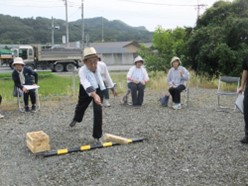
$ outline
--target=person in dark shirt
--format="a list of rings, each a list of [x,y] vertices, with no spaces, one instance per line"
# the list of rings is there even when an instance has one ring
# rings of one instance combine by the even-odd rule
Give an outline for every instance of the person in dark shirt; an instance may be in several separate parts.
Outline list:
[[[248,88],[247,84],[248,80],[247,82],[248,74],[247,76],[248,66],[248,56],[244,59],[243,64],[242,70],[243,68],[242,76],[241,85],[238,89],[237,91],[238,93],[242,93],[244,90],[244,99],[243,103],[244,107],[244,115],[245,129],[244,127],[245,135],[244,137],[240,142],[244,144],[248,144]]]
[[[12,74],[12,78],[16,87],[23,92],[24,106],[26,112],[28,112],[30,111],[28,101],[30,95],[31,103],[32,103],[31,112],[35,112],[36,110],[36,96],[35,89],[29,90],[27,88],[26,89],[24,85],[33,85],[38,83],[38,74],[30,68],[23,66],[25,65],[22,58],[20,57],[16,57],[14,60],[13,64],[14,70]]]

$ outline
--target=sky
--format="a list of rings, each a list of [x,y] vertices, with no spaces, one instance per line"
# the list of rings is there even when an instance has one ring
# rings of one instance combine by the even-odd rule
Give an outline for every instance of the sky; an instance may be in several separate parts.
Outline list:
[[[131,26],[143,26],[150,31],[154,31],[159,25],[166,29],[172,29],[179,27],[189,26],[191,27],[195,26],[198,13],[197,9],[197,5],[202,5],[199,12],[200,16],[218,0],[67,0],[68,8],[68,21],[74,21],[82,18],[82,1],[84,6],[83,10],[85,18],[103,17],[109,20],[120,20]],[[41,17],[61,19],[66,20],[65,0],[0,0],[0,14],[15,16],[23,18],[32,18]]]

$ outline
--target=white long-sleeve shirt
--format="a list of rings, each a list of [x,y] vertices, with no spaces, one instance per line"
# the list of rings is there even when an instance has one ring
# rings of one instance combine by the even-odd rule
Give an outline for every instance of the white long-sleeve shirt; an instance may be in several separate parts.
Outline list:
[[[97,69],[101,75],[101,76],[103,80],[103,81],[107,87],[105,88],[113,88],[115,85],[112,80],[110,76],[109,72],[106,65],[103,61],[98,61],[97,65]]]
[[[82,66],[79,71],[80,82],[90,97],[91,93],[95,91],[96,89],[100,87],[101,90],[103,90],[107,88],[114,88],[115,85],[112,80],[109,74],[106,64],[103,62],[98,62],[97,64],[97,68],[95,72],[90,71],[87,67],[86,65]],[[105,87],[105,83],[106,85],[108,87]]]
[[[81,67],[79,71],[80,82],[82,86],[83,86],[85,90],[88,94],[90,96],[92,92],[93,92],[98,88],[100,87],[101,90],[107,89],[106,88],[104,84],[103,80],[98,70],[97,70],[94,72],[90,71],[87,67],[86,65],[85,65]]]
[[[180,85],[185,85],[185,82],[188,81],[189,77],[189,73],[187,69],[182,66],[179,66],[176,70],[173,66],[169,71],[168,74],[167,79],[169,86],[170,87],[174,86],[176,87]],[[182,71],[182,75],[181,77],[179,71]]]
[[[149,77],[147,72],[145,68],[142,66],[139,68],[135,67],[137,66],[132,66],[129,70],[127,74],[127,81],[128,83],[134,81],[134,80],[137,81],[145,81],[145,82],[149,81]]]

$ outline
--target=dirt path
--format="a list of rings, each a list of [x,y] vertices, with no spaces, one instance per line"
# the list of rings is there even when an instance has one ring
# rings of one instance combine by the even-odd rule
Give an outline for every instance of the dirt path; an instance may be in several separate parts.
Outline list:
[[[56,149],[76,147],[92,143],[92,108],[87,110],[84,120],[73,128],[67,127],[71,120],[76,102],[68,98],[58,101],[42,102],[42,110],[34,114],[20,113],[16,110],[11,109],[7,111],[3,110],[5,118],[0,121],[0,138],[1,142],[0,165],[0,186],[36,186],[59,185],[64,186],[71,185],[110,186],[173,185],[203,186],[210,185],[221,185],[240,186],[248,184],[247,172],[248,168],[248,146],[241,145],[239,141],[243,136],[243,119],[241,113],[215,112],[216,99],[215,90],[191,89],[190,94],[190,107],[177,111],[167,108],[160,107],[158,103],[159,94],[147,91],[145,95],[145,105],[138,109],[119,104],[120,97],[111,99],[112,108],[104,108],[104,131],[110,133],[131,138],[144,137],[148,139],[141,143],[119,146],[46,158],[34,155],[25,147],[25,136],[27,132],[41,130],[47,133],[51,139],[51,148]]]

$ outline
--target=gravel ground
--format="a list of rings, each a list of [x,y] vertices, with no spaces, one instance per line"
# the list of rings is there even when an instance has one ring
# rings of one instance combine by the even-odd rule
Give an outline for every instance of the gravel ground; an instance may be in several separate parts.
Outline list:
[[[190,107],[175,111],[170,108],[161,107],[158,103],[159,94],[147,91],[145,95],[145,104],[139,110],[128,106],[119,105],[120,97],[110,99],[113,107],[104,109],[104,132],[131,138],[146,137],[144,142],[113,147],[44,158],[33,154],[28,150],[25,144],[25,136],[27,132],[42,130],[50,136],[52,149],[70,148],[93,143],[92,135],[92,108],[87,110],[84,120],[73,128],[67,127],[72,118],[76,101],[69,98],[53,101],[43,101],[41,110],[35,114],[27,113],[21,113],[16,110],[2,111],[5,116],[0,122],[1,142],[0,165],[0,186],[46,186],[50,185],[73,186],[81,185],[86,186],[130,186],[157,185],[161,186],[174,185],[192,186],[221,185],[236,186],[248,185],[248,146],[240,144],[239,140],[243,137],[243,116],[237,112],[216,112],[215,108],[216,100],[215,90],[209,90],[197,88],[192,88],[190,94]]]

